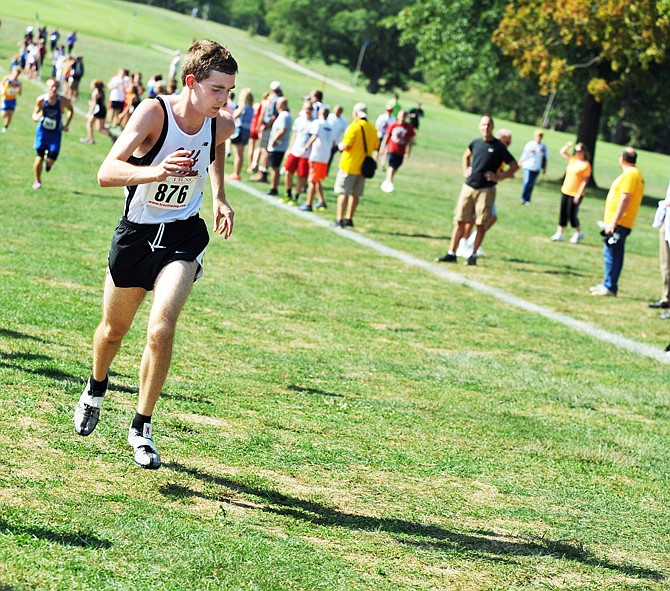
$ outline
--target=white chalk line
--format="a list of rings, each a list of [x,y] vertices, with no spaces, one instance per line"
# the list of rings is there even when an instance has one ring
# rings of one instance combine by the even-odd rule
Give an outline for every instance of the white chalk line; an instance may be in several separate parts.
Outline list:
[[[226,181],[234,187],[315,225],[320,226],[337,233],[341,237],[355,242],[385,256],[397,259],[408,265],[420,268],[449,282],[466,287],[493,297],[506,304],[566,326],[571,329],[622,349],[666,364],[670,364],[670,356],[662,350],[647,344],[633,340],[616,333],[611,332],[540,305],[528,301],[499,289],[465,277],[438,264],[429,262],[385,245],[354,231],[333,227],[331,221],[311,212],[304,212],[293,206],[279,202],[276,197],[269,196],[238,181]]]

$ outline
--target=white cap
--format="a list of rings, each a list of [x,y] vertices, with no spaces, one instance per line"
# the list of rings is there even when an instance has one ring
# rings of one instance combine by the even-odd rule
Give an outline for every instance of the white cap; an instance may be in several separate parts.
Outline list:
[[[367,106],[364,102],[359,102],[354,105],[353,109],[353,113],[360,118],[367,118]]]
[[[280,88],[281,87],[281,83],[280,82],[275,80],[271,82],[269,88],[274,91]]]

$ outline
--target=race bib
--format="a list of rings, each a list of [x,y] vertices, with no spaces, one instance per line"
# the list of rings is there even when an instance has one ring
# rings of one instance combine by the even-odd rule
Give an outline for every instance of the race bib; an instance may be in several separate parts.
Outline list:
[[[151,191],[147,199],[147,204],[158,208],[176,210],[182,209],[188,206],[195,193],[195,186],[198,180],[198,176],[172,176],[167,178],[164,182],[152,184]]]
[[[44,116],[42,120],[42,127],[47,130],[56,130],[58,126],[58,121],[55,119],[48,117]]]

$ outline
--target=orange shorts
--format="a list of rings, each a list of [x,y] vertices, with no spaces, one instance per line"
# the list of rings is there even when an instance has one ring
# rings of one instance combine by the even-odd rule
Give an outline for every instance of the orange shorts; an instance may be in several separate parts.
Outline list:
[[[310,182],[317,183],[325,179],[327,175],[328,165],[327,163],[319,162],[310,162],[310,172],[311,170],[310,178]]]

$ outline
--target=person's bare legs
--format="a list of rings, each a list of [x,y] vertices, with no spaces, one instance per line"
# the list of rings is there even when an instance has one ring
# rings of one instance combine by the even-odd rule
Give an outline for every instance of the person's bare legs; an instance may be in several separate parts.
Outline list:
[[[43,157],[37,156],[34,161],[33,166],[34,176],[36,184],[41,184],[41,176],[43,165]]]
[[[158,276],[154,289],[154,297],[151,309],[147,333],[147,340],[140,366],[139,393],[137,411],[141,415],[151,416],[167,376],[172,356],[172,350],[177,321],[192,288],[196,271],[198,267],[197,261],[174,261],[165,267]]]
[[[346,217],[345,219],[349,220],[353,220],[353,218],[359,202],[359,197],[352,195],[349,196],[348,204],[346,212]]]
[[[337,208],[337,220],[340,221],[345,218],[345,213],[348,207],[348,196],[344,194],[338,195]]]
[[[465,227],[468,222],[459,221],[455,226],[452,235],[449,250],[450,253],[455,253],[461,238],[464,236]]]

